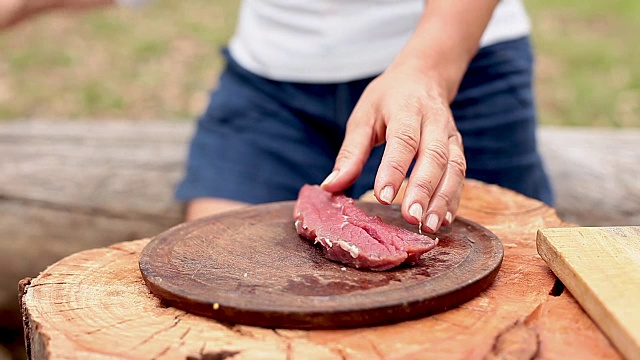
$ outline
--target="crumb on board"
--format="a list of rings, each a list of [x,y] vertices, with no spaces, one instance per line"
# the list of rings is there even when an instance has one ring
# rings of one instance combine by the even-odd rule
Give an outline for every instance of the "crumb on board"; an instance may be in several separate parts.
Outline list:
[[[213,310],[218,310],[220,306],[219,303],[214,303],[213,306]]]
[[[341,267],[342,272],[343,271],[346,271],[346,267]]]
[[[244,277],[246,278],[248,275],[247,273],[244,273],[243,276]]]

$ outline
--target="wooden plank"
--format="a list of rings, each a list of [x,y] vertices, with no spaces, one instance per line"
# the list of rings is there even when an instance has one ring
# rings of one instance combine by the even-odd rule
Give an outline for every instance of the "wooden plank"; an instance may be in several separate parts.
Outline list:
[[[538,232],[537,241],[538,252],[554,272],[563,282],[579,302],[625,356],[631,359],[640,359],[640,306],[638,302],[640,298],[640,237],[640,226],[633,227],[567,228],[542,229]]]
[[[0,165],[0,198],[9,201],[34,201],[33,206],[53,206],[109,212],[123,216],[143,216],[180,218],[179,208],[173,198],[172,191],[182,172],[187,150],[187,142],[193,126],[185,123],[155,122],[144,124],[121,122],[89,122],[85,123],[65,122],[27,122],[2,124],[0,128],[0,152],[4,158]]]
[[[640,181],[636,180],[640,177],[640,128],[617,129],[562,127],[541,127],[539,131],[539,147],[553,185],[556,196],[556,203],[554,207],[563,220],[585,226],[640,225]]]

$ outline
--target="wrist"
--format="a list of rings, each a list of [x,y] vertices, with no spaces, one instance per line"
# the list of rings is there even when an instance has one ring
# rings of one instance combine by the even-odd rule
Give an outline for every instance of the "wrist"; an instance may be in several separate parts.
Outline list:
[[[498,0],[430,0],[414,33],[394,62],[399,66],[411,66],[424,75],[440,89],[449,102],[453,101],[463,77],[473,56],[477,53],[481,36],[489,21]]]
[[[458,56],[435,56],[429,54],[442,54],[442,51],[429,50],[429,51],[413,53],[409,52],[401,53],[393,62],[387,70],[401,69],[414,74],[414,80],[421,80],[427,83],[433,94],[438,96],[448,103],[452,102],[456,95],[463,76],[468,65],[468,61]]]

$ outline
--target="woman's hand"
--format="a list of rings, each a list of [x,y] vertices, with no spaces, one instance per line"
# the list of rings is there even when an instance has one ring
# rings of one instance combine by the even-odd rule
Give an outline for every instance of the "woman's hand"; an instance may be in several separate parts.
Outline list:
[[[429,0],[414,33],[388,69],[366,88],[348,121],[346,135],[332,172],[323,183],[324,190],[335,192],[344,190],[353,183],[360,174],[372,148],[386,141],[386,148],[374,183],[374,194],[380,202],[388,204],[394,199],[412,161],[416,161],[408,182],[401,212],[408,222],[421,225],[425,231],[436,232],[442,223],[446,225],[452,222],[459,204],[466,168],[461,137],[455,125],[449,105],[455,96],[461,80],[472,58],[477,51],[481,37],[499,0]]]
[[[403,217],[412,224],[422,224],[425,231],[434,232],[443,224],[447,225],[453,221],[459,203],[466,166],[461,138],[452,117],[446,92],[440,84],[440,80],[434,74],[424,73],[417,64],[395,64],[368,85],[356,106],[347,124],[346,136],[336,161],[334,171],[322,185],[329,191],[338,191],[351,185],[359,175],[373,147],[386,142],[386,148],[375,180],[374,194],[381,203],[390,204],[396,196],[413,160],[416,162],[408,182],[402,208]]]

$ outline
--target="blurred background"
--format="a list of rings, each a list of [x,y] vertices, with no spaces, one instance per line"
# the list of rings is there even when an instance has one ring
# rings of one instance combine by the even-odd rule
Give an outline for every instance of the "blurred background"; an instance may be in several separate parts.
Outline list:
[[[179,176],[194,119],[204,110],[222,64],[219,51],[233,32],[239,0],[200,0],[180,1],[158,0],[138,9],[107,7],[84,12],[54,11],[0,31],[0,279],[0,359],[23,357],[21,326],[17,304],[17,280],[37,273],[63,256],[87,248],[149,236],[179,222],[181,209],[171,198],[172,185]],[[533,41],[536,53],[536,93],[547,158],[562,154],[572,160],[573,167],[560,164],[552,165],[554,178],[572,179],[585,190],[571,198],[571,184],[557,187],[560,208],[570,220],[589,225],[638,223],[637,205],[640,194],[635,183],[640,157],[640,1],[634,0],[525,0],[533,22]],[[582,215],[593,212],[594,206],[577,205],[587,192],[611,217],[586,218]],[[601,193],[607,194],[610,205],[602,205]],[[572,177],[567,168],[583,171]],[[611,198],[616,191],[623,204]],[[630,175],[618,176],[622,168]],[[582,166],[589,163],[598,164],[592,168]]]
[[[110,8],[83,14],[56,13],[33,19],[0,34],[0,119],[35,118],[85,119],[90,118],[146,119],[170,119],[178,121],[190,121],[202,111],[221,64],[219,49],[225,43],[234,29],[238,1],[206,0],[174,1],[158,0],[139,10]],[[640,2],[633,0],[558,1],[544,0],[527,0],[526,4],[533,20],[533,38],[537,53],[537,90],[541,124],[619,127],[640,126],[637,115],[640,108],[640,49],[638,35],[640,31]]]

